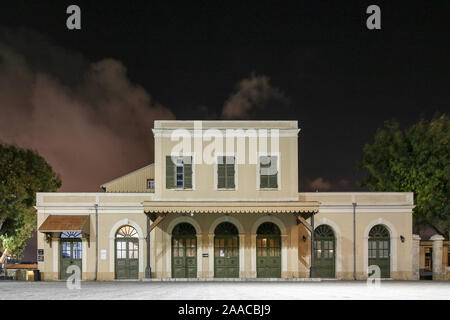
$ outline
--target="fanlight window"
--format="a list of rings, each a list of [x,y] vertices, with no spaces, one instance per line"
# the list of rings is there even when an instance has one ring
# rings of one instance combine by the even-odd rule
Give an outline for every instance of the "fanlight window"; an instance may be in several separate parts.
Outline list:
[[[62,232],[60,237],[63,238],[80,238],[82,237],[82,233],[80,232]]]
[[[238,233],[238,231],[236,227],[232,223],[226,222],[222,222],[224,223],[220,223],[215,229],[215,235],[237,235]]]
[[[326,225],[321,225],[317,227],[314,232],[314,236],[318,238],[334,238],[334,233],[330,226]]]
[[[172,234],[175,235],[194,235],[196,234],[196,230],[195,229],[191,224],[187,223],[180,223],[173,229]]]
[[[124,226],[119,229],[116,235],[117,238],[138,238],[138,234],[135,228],[132,227],[127,225],[128,226]]]
[[[279,230],[278,226],[273,223],[269,222],[264,222],[266,223],[263,223],[258,227],[257,232],[258,235],[281,235],[280,228]]]
[[[382,225],[376,225],[370,230],[369,235],[370,238],[390,238],[390,236],[389,232],[386,227],[385,227]]]

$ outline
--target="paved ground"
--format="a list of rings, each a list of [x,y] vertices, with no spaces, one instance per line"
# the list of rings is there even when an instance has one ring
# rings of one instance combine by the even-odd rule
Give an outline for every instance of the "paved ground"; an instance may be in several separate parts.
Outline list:
[[[385,281],[381,283],[379,288],[368,288],[366,282],[340,281],[305,282],[165,282],[81,282],[81,288],[68,290],[65,282],[36,282],[14,281],[0,281],[0,299],[122,299],[157,299],[170,300],[186,299],[190,300],[217,299],[225,300],[232,299],[240,299],[244,300],[253,299],[270,300],[285,299],[289,300],[296,299],[395,299],[439,299],[450,300],[450,282],[422,281],[413,282]]]

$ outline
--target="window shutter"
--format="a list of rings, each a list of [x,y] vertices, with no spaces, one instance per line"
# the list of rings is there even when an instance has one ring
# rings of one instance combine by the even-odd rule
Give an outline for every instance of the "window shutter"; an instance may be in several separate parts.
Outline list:
[[[235,188],[235,175],[234,164],[226,164],[226,188]]]
[[[260,188],[268,188],[269,184],[269,177],[266,175],[261,175],[260,178]]]
[[[166,189],[170,189],[175,188],[175,165],[172,160],[171,156],[166,156]]]
[[[218,163],[218,170],[217,174],[218,178],[218,183],[217,187],[220,188],[224,188],[226,187],[225,180],[225,164]]]
[[[187,189],[192,189],[192,157],[184,157],[184,188]]]
[[[276,188],[278,187],[277,182],[277,174],[273,174],[275,175],[266,176],[268,177],[268,188]]]

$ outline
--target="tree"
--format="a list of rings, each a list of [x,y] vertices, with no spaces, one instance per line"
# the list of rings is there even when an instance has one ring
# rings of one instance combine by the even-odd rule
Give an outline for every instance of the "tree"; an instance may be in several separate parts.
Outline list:
[[[359,166],[364,169],[367,175],[360,183],[361,186],[366,187],[373,191],[387,191],[414,192],[415,204],[413,215],[415,233],[422,226],[429,225],[438,233],[442,235],[448,234],[450,226],[450,195],[449,191],[450,163],[450,122],[447,114],[443,115],[430,121],[423,120],[403,130],[395,120],[386,122],[384,128],[378,130],[372,144],[365,144],[363,151],[363,159]]]
[[[25,241],[29,238],[36,229],[36,213],[34,208],[36,192],[56,191],[61,185],[61,180],[58,174],[54,172],[51,166],[36,151],[23,149],[12,145],[8,145],[0,144],[0,233],[1,249],[3,250],[8,246],[8,253],[13,257],[17,259],[21,258],[23,249],[25,248]]]

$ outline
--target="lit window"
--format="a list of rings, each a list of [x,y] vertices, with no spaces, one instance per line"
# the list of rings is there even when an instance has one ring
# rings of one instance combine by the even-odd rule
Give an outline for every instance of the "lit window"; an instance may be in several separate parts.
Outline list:
[[[148,179],[147,182],[147,189],[154,189],[154,179]]]

